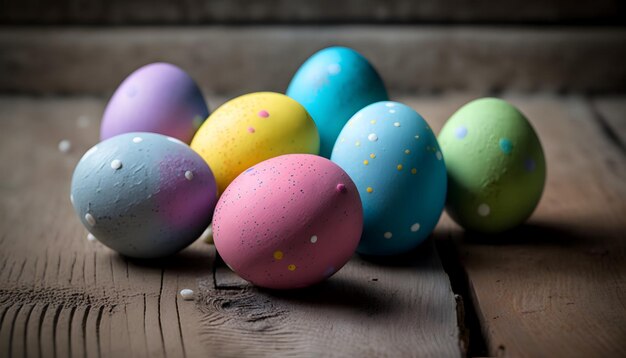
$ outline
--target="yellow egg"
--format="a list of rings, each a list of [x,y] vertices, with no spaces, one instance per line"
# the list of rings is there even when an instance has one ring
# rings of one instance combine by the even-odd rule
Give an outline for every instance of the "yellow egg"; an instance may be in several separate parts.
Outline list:
[[[241,172],[262,161],[285,154],[299,153],[318,154],[320,141],[318,131],[314,122],[304,107],[294,100],[282,94],[267,92],[259,92],[241,96],[227,102],[210,115],[197,132],[191,143],[191,148],[201,155],[213,171],[220,194]]]

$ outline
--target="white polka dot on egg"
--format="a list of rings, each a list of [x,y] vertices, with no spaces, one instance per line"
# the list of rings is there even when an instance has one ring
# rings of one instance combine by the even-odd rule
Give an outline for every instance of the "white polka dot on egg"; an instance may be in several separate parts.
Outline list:
[[[135,143],[139,143],[143,141],[144,140],[140,137],[135,137],[131,140]]]
[[[373,142],[378,140],[378,136],[374,133],[372,133],[368,135],[368,140]]]
[[[341,67],[340,65],[335,63],[336,64],[332,64],[328,65],[327,69],[329,74],[334,75],[335,75],[341,72]]]
[[[312,237],[311,235],[310,242],[314,244],[315,243],[317,242],[318,238],[316,235],[313,235]]]
[[[419,223],[415,223],[411,226],[410,230],[413,232],[415,232],[419,231],[420,227],[420,224]]]
[[[477,210],[479,215],[483,217],[485,217],[489,215],[491,210],[488,204],[483,203],[479,205]]]
[[[112,161],[110,165],[112,169],[117,170],[121,168],[122,166],[122,162],[120,160],[116,159]]]
[[[192,171],[187,170],[184,175],[187,180],[190,181],[194,178],[194,175]]]

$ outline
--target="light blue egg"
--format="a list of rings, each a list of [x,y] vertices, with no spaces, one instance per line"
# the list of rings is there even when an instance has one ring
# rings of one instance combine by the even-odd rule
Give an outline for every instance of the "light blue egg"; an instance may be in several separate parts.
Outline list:
[[[444,161],[435,136],[426,121],[410,107],[396,102],[385,101],[372,104],[360,110],[350,119],[341,132],[334,147],[331,159],[347,172],[356,184],[360,194],[364,208],[364,230],[357,252],[369,255],[390,255],[405,252],[417,246],[427,238],[439,220],[445,203],[447,179]]]
[[[338,135],[347,121],[359,110],[369,104],[380,101],[388,100],[388,95],[382,80],[374,68],[365,57],[350,48],[340,47],[331,47],[322,50],[313,55],[301,66],[294,76],[287,90],[286,94],[302,104],[313,118],[318,128],[320,136],[320,155],[329,158]]]
[[[89,149],[76,166],[72,179],[70,199],[82,223],[100,242],[123,255],[140,258],[154,258],[174,254],[196,240],[210,223],[217,200],[217,186],[211,170],[201,157],[180,140],[158,134],[137,132],[119,135],[106,140]]]

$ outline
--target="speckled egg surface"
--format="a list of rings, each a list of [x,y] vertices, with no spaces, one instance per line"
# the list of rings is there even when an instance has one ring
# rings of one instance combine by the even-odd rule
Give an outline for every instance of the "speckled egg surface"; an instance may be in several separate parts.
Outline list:
[[[382,80],[374,68],[364,56],[352,49],[343,47],[331,47],[322,50],[310,57],[299,69],[294,76],[287,90],[287,95],[300,102],[314,119],[320,134],[320,155],[329,159],[337,137],[345,124],[357,111],[369,104],[380,101],[388,100],[388,95]]]
[[[331,159],[346,171],[357,185],[364,207],[364,230],[357,252],[370,255],[389,255],[405,252],[415,247],[426,239],[437,223],[444,207],[446,192],[446,171],[442,155],[435,137],[426,121],[410,107],[397,102],[385,101],[372,104],[359,111],[351,118],[342,131],[334,148]]]
[[[229,101],[217,109],[200,128],[190,146],[204,158],[211,168],[216,178],[219,192],[223,192],[230,182],[242,172],[251,166],[270,158],[285,154],[298,153],[317,154],[319,149],[319,136],[315,124],[305,109],[294,100],[282,94],[267,92],[260,92],[241,96]]]
[[[176,253],[198,238],[210,223],[217,199],[216,184],[210,169],[202,159],[184,143],[176,139],[158,134],[137,132],[119,135],[98,144],[86,152],[75,168],[71,186],[71,201],[77,214],[85,227],[103,244],[126,256],[140,258],[152,258],[165,256]]]
[[[190,76],[183,70],[171,64],[165,63],[154,63],[139,68],[125,79],[116,90],[106,107],[102,120],[100,136],[101,140],[107,139],[119,134],[131,132],[152,132],[170,136],[189,143],[197,129],[207,117],[209,113],[207,105],[199,88]]]
[[[213,225],[215,246],[226,263],[243,278],[258,286],[276,289],[284,289],[305,287],[319,282],[332,275],[346,263],[354,252],[361,234],[363,221],[362,207],[356,187],[348,175],[334,163],[322,157],[303,154],[291,154],[270,159],[253,166],[237,177],[220,198],[216,208]]]
[[[439,140],[446,159],[449,180],[448,189],[447,211],[454,220],[466,229],[484,232],[499,232],[518,226],[531,215],[539,201],[544,187],[546,168],[543,150],[535,131],[522,113],[506,101],[494,98],[484,98],[470,102],[457,111],[446,123],[439,135]]]

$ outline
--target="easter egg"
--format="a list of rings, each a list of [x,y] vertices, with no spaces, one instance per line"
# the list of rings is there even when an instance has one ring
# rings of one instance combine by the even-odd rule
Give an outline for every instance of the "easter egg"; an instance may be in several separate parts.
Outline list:
[[[190,244],[202,234],[211,221],[212,215],[217,199],[216,185],[212,172],[201,157],[178,139],[144,131],[119,135],[102,142],[88,150],[76,166],[72,180],[70,198],[76,213],[87,230],[103,244],[126,256],[140,258],[155,258],[174,254]]]
[[[466,229],[488,233],[497,233],[514,227],[522,223],[531,215],[539,201],[543,190],[546,173],[545,161],[542,147],[534,130],[523,114],[512,105],[503,100],[492,98],[483,98],[468,103],[451,116],[439,134],[439,141],[446,160],[448,175],[448,197],[446,210],[455,221]]]
[[[288,87],[286,94],[301,103],[313,118],[318,128],[320,135],[320,155],[329,158],[337,137],[345,124],[357,111],[369,104],[380,101],[388,100],[388,95],[382,80],[374,68],[367,59],[353,49],[342,47],[331,47],[320,51],[309,58],[297,71]]]
[[[258,286],[275,289],[301,288],[317,283],[332,275],[346,263],[354,252],[361,234],[363,221],[362,208],[357,189],[348,175],[334,163],[322,157],[304,154],[289,154],[266,160],[250,168],[237,177],[221,196],[216,207],[213,228],[215,246],[225,263],[243,278]]]
[[[362,237],[357,252],[368,255],[390,255],[405,252],[415,247],[425,240],[437,224],[444,207],[446,192],[446,171],[442,154],[436,139],[428,124],[417,112],[405,105],[397,102],[386,101],[372,104],[357,112],[348,122],[342,131],[334,148],[331,159],[347,172],[357,185],[363,205],[364,215],[364,228]]]
[[[220,194],[242,171],[260,162],[283,154],[302,153],[317,154],[319,149],[319,136],[315,124],[305,109],[294,100],[282,94],[267,92],[260,92],[241,96],[229,101],[217,109],[200,128],[193,139],[191,147],[204,158],[214,173]]]
[[[207,117],[209,113],[206,103],[200,90],[192,78],[180,68],[168,63],[154,63],[139,68],[125,79],[116,90],[106,107],[102,120],[100,138],[104,140],[120,134],[132,132],[151,132],[158,133],[176,138],[186,143],[190,142],[197,129]]]

